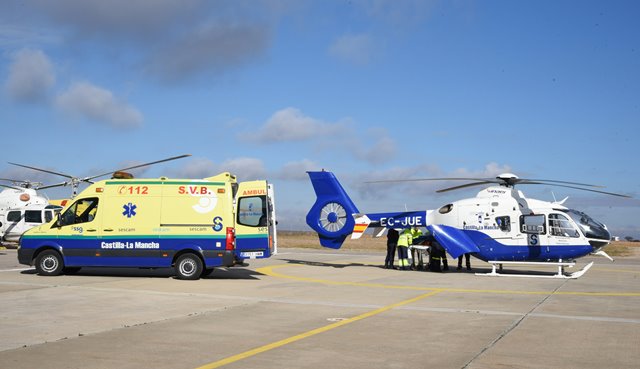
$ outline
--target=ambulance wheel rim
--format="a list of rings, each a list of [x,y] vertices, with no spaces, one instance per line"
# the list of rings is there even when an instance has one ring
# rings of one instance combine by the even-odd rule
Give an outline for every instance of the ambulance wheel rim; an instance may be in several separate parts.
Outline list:
[[[196,266],[195,262],[191,259],[184,259],[180,264],[180,271],[182,275],[188,276],[193,275],[194,272],[196,268]]]
[[[58,259],[52,255],[48,255],[42,259],[41,264],[43,271],[51,273],[57,269],[59,264]]]

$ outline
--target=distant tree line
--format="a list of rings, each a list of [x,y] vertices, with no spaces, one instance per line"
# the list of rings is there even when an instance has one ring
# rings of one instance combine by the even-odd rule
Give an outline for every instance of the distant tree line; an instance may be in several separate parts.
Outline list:
[[[640,240],[637,240],[630,236],[628,236],[624,237],[625,240],[629,242],[640,242]]]

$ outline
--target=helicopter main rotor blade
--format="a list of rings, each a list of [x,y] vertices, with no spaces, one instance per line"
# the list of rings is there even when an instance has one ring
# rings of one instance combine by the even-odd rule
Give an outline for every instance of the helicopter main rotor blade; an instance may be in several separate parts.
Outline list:
[[[428,181],[458,180],[477,181],[486,181],[492,183],[497,183],[499,182],[492,178],[418,178],[416,179],[408,179],[388,180],[366,181],[363,183],[382,183],[405,182]]]
[[[474,186],[490,184],[495,183],[499,183],[496,181],[482,181],[480,182],[475,182],[457,186],[447,188],[435,191],[437,192],[435,193],[441,193],[454,190],[470,187]]]
[[[72,179],[73,177],[69,175],[52,171],[34,167],[20,164],[9,162],[8,161],[9,164],[34,170],[48,173],[64,177]]]
[[[41,186],[37,188],[38,190],[41,189],[45,189],[49,188],[60,187],[69,185],[69,182],[63,182],[59,183],[50,185]]]
[[[519,179],[515,182],[518,184],[533,184],[529,182],[536,182],[535,184],[549,184],[553,185],[554,183],[570,185],[574,185],[581,186],[599,188],[603,188],[606,186],[587,184],[574,182],[560,181],[556,180],[534,179]]]
[[[22,191],[25,189],[23,188],[16,187],[14,186],[4,185],[0,184],[0,187],[3,187],[12,189]]]
[[[117,171],[124,171],[129,170],[160,163],[174,160],[191,156],[191,154],[185,154],[183,155],[182,155],[165,159],[147,163],[129,167],[107,172],[102,174],[83,178],[81,181],[89,182],[91,180],[100,177],[104,176],[109,175]]]
[[[584,191],[593,192],[610,195],[619,197],[628,198],[632,198],[632,196],[616,193],[603,191],[599,190],[595,190],[591,189],[565,185],[548,183],[540,182],[528,182],[524,184],[538,184],[554,186],[558,187],[562,187],[580,190]]]

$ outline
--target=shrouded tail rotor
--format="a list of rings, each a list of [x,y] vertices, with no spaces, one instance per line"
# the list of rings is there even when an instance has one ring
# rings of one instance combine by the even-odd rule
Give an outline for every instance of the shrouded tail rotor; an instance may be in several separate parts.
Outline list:
[[[347,236],[352,233],[355,223],[353,214],[360,213],[332,172],[319,171],[317,172],[306,172],[308,173],[317,197],[316,201],[310,210],[306,218],[307,223],[314,231],[318,233],[321,245],[325,247],[339,249]]]

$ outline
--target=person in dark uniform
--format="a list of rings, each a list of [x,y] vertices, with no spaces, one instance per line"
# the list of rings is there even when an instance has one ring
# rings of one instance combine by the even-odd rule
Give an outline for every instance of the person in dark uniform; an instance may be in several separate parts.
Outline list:
[[[429,270],[435,272],[440,272],[448,270],[448,261],[447,261],[445,249],[434,239],[431,243],[429,258]]]
[[[458,259],[458,265],[457,270],[461,270],[462,269],[462,265],[463,255],[466,260],[466,267],[467,271],[471,271],[470,260],[470,255],[469,253],[465,253],[465,254],[459,256]]]
[[[399,236],[399,232],[392,228],[390,228],[387,235],[387,254],[385,260],[385,269],[394,269],[394,258],[397,245]]]

